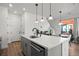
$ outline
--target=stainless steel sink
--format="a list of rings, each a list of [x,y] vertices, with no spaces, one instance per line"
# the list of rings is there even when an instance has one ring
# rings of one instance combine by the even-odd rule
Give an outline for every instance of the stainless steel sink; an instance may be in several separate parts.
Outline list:
[[[68,36],[60,36],[63,38],[68,38]]]
[[[34,35],[30,36],[30,38],[38,38],[38,36],[32,36]]]

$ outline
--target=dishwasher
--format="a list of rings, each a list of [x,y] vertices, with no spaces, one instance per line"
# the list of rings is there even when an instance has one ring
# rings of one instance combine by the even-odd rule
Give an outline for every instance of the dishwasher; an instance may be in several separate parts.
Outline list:
[[[33,42],[31,42],[31,56],[45,56],[45,48],[44,48],[37,44]]]

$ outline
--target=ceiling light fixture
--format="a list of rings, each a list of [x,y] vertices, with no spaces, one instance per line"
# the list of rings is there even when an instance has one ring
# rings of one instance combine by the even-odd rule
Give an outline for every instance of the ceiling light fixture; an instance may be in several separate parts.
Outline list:
[[[50,11],[49,20],[52,20],[53,19],[51,13],[51,2],[50,5]]]
[[[59,25],[62,25],[64,23],[61,23],[61,15],[62,11],[59,11],[60,14],[60,18]]]
[[[35,23],[38,23],[37,14],[38,4],[35,4],[36,8],[36,19]]]
[[[42,5],[42,15],[41,22],[45,21],[44,20],[43,15],[43,2]]]
[[[10,2],[9,7],[13,7],[13,6]]]
[[[27,10],[25,9],[27,8],[23,8],[23,11]]]

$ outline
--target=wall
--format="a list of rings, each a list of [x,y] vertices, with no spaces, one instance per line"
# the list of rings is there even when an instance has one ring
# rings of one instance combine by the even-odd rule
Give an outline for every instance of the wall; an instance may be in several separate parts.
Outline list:
[[[8,13],[8,9],[6,8],[0,7],[0,32],[2,39],[2,40],[1,44],[2,42],[1,46],[2,48],[6,48],[8,46],[7,33],[7,29],[8,31],[7,26]]]
[[[8,47],[8,43],[15,41],[16,41],[20,38],[21,24],[21,17],[19,15],[15,14],[9,13],[7,8],[3,7],[0,7],[0,34],[2,38],[2,40],[1,44],[2,42],[1,46],[2,50],[3,48],[7,48]]]
[[[65,24],[73,24],[73,34],[76,41],[77,35],[77,33],[79,37],[79,17],[76,18],[64,19],[62,22]],[[67,21],[64,21],[65,20]],[[78,31],[77,32],[77,30],[78,30]]]
[[[21,29],[20,33],[23,34],[25,34],[25,22],[26,18],[25,20],[25,15],[22,14],[21,17]]]
[[[64,24],[63,25],[69,24],[67,25],[72,25],[71,28],[74,32],[74,18],[70,18],[68,19],[64,19],[60,22]]]
[[[25,12],[23,15],[24,18],[23,18],[25,21],[25,34],[31,34],[32,35],[33,34],[32,29],[36,27],[37,28],[40,30],[44,30],[42,31],[47,30],[48,30],[49,26],[50,26],[46,19],[44,18],[45,21],[44,22],[40,22],[41,18],[42,17],[38,15],[38,19],[39,23],[37,24],[35,24],[36,16],[36,15],[31,13]],[[42,28],[39,27],[42,26]]]
[[[78,37],[79,35],[79,18],[77,18],[77,25],[78,29],[77,27],[78,33]]]
[[[15,41],[18,41],[20,37],[20,33],[21,29],[20,31],[21,27],[20,28],[21,24],[20,26],[21,22],[21,19],[19,15],[10,13],[8,15],[7,26],[8,32],[7,30],[8,34],[7,32],[8,36],[8,43]]]
[[[79,36],[79,22],[79,18],[74,18],[74,36],[76,41],[77,36]],[[77,35],[77,34],[78,34],[78,35]]]
[[[55,20],[54,18],[54,20],[50,20],[48,21],[53,30],[53,34],[57,35],[61,34],[61,26],[59,24],[59,20]]]

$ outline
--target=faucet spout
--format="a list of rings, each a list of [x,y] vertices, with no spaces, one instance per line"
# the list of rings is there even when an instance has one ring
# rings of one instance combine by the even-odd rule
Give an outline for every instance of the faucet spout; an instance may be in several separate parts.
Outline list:
[[[39,30],[37,28],[33,28],[32,31],[36,30],[36,33],[35,33],[37,37],[39,33]]]

